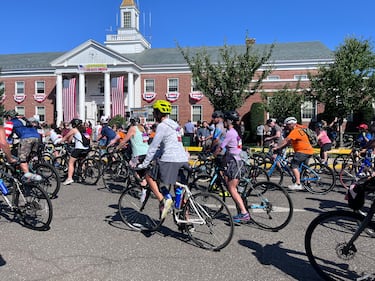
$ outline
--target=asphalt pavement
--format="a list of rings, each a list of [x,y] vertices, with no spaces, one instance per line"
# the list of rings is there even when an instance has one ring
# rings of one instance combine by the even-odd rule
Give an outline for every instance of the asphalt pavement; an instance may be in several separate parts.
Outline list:
[[[88,186],[75,183],[69,186],[62,186],[57,198],[52,201],[54,214],[50,229],[42,232],[30,230],[0,214],[0,256],[0,280],[14,281],[23,280],[144,280],[216,280],[320,280],[308,262],[304,248],[304,235],[309,222],[321,212],[338,208],[347,208],[342,187],[337,187],[327,195],[314,195],[307,192],[290,192],[294,206],[294,212],[292,220],[288,226],[278,232],[270,232],[257,228],[254,224],[236,226],[231,243],[221,251],[215,252],[200,249],[183,234],[178,231],[170,215],[161,230],[151,235],[147,235],[129,230],[119,217],[117,210],[118,193],[110,193],[100,183],[96,186]],[[229,201],[229,205],[234,209],[233,202]]]

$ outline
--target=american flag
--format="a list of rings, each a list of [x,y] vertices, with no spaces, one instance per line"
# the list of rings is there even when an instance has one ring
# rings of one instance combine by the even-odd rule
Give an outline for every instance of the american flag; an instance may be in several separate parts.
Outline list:
[[[111,92],[112,112],[112,117],[116,116],[117,115],[125,116],[125,112],[124,93],[123,89],[124,85],[124,76],[119,76],[121,77],[112,78],[111,83]]]
[[[76,78],[73,78],[69,79],[64,79],[63,82],[63,88],[62,93],[63,97],[63,101],[64,120],[65,122],[69,122],[75,117],[76,113],[76,94],[75,96],[76,90]]]

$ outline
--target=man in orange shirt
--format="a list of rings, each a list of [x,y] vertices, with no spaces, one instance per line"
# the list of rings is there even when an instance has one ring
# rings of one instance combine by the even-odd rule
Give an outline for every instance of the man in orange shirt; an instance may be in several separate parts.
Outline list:
[[[288,186],[288,189],[293,190],[301,190],[305,189],[301,185],[300,180],[300,176],[299,167],[301,163],[307,161],[311,157],[314,152],[313,148],[310,143],[307,134],[303,130],[304,126],[297,124],[297,119],[294,117],[289,117],[285,119],[284,123],[286,127],[286,130],[290,131],[289,135],[277,146],[273,148],[277,149],[281,149],[285,147],[290,144],[295,152],[294,156],[291,162],[292,171],[297,181],[292,185]]]

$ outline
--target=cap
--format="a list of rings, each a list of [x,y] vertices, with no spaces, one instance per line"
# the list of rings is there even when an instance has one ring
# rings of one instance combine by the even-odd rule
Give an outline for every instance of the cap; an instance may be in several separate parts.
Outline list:
[[[357,129],[361,129],[368,130],[368,125],[363,123],[361,124],[357,127]]]

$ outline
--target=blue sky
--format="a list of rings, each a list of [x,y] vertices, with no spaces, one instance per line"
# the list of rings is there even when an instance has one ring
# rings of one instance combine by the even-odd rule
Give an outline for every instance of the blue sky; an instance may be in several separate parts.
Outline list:
[[[176,46],[176,41],[182,46],[221,46],[225,43],[229,45],[243,44],[246,34],[255,38],[257,43],[320,41],[333,50],[343,43],[346,37],[351,36],[361,39],[375,40],[375,22],[374,17],[375,1],[371,0],[354,1],[350,0],[335,1],[325,0],[304,1],[290,0],[270,0],[266,1],[240,0],[233,1],[213,0],[135,0],[139,3],[141,31],[151,43],[153,48],[167,48]],[[39,52],[68,51],[89,39],[103,43],[110,29],[116,31],[121,0],[2,0],[0,18],[0,54],[9,54]]]

